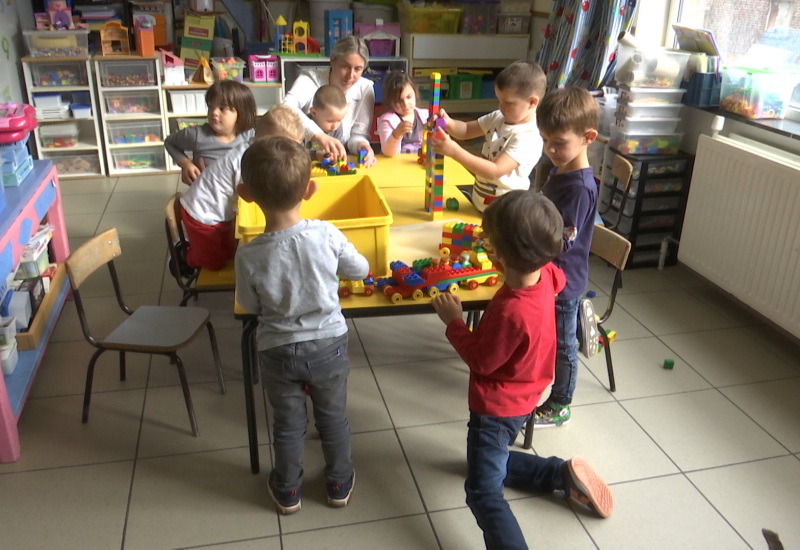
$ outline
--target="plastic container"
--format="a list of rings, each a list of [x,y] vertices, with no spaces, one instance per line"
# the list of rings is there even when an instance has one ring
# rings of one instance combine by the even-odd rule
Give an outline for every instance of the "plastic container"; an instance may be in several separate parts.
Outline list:
[[[37,120],[56,119],[66,119],[70,118],[70,108],[68,104],[63,104],[58,107],[36,107],[35,110]]]
[[[125,171],[158,170],[164,170],[164,151],[162,146],[157,148],[143,148],[119,150],[111,150],[112,164],[116,170]]]
[[[676,88],[680,85],[690,56],[688,52],[664,49],[635,49],[620,43],[617,50],[615,79],[618,84],[631,87]]]
[[[605,136],[609,136],[611,128],[615,122],[615,113],[617,109],[618,101],[618,96],[615,94],[607,94],[603,96],[595,98],[600,108],[600,113],[598,123],[598,129],[599,133]]]
[[[500,7],[499,12],[505,14],[513,14],[530,15],[532,8],[532,0],[500,0]]]
[[[58,173],[63,176],[70,175],[96,175],[100,173],[100,164],[99,157],[94,153],[85,153],[79,156],[77,155],[66,155],[48,154],[48,159],[52,161]]]
[[[662,160],[648,159],[647,170],[646,176],[650,177],[655,176],[680,175],[684,174],[688,166],[689,160],[681,157],[676,159],[666,159]],[[634,182],[638,182],[641,175],[642,162],[632,160],[628,159],[633,167],[631,189],[635,187]],[[609,182],[613,179],[610,162],[606,163],[606,176],[603,180]],[[645,192],[651,192],[647,186],[663,180],[647,180]],[[634,192],[631,196],[635,196],[635,190]]]
[[[617,127],[612,127],[609,143],[610,147],[623,154],[674,154],[678,153],[684,133],[664,134],[628,133]]]
[[[679,118],[622,117],[623,118],[616,118],[615,127],[627,133],[638,134],[669,134],[674,133],[681,119]]]
[[[41,87],[80,86],[87,86],[89,82],[85,63],[77,61],[68,62],[50,62],[32,63],[29,65],[32,79],[34,86]]]
[[[686,105],[700,108],[715,107],[719,104],[721,89],[721,77],[715,73],[702,73],[694,72],[688,81],[684,80],[680,86],[688,90],[681,101]]]
[[[235,57],[230,58],[212,58],[212,65],[214,72],[215,80],[219,81],[224,80],[233,80],[239,82],[243,82],[245,62],[241,58]]]
[[[26,161],[31,156],[26,146],[22,145],[15,145],[13,146],[8,146],[0,147],[0,171],[5,172],[11,172],[15,170]]]
[[[161,125],[159,121],[138,121],[136,122],[117,123],[109,122],[107,127],[109,143],[113,145],[154,142],[160,142],[162,139]]]
[[[151,86],[156,84],[156,76],[154,71],[155,67],[153,61],[141,60],[128,60],[124,61],[105,61],[99,64],[101,86],[107,87]]]
[[[497,32],[497,15],[500,3],[500,0],[458,0],[454,3],[461,6],[463,10],[460,19],[460,33],[465,34],[493,34]]]
[[[358,251],[368,259],[371,270],[376,278],[389,273],[389,228],[393,221],[392,213],[380,190],[368,176],[356,174],[347,176],[333,176],[317,178],[318,190],[310,200],[302,203],[300,215],[306,218],[326,220],[341,230]],[[239,200],[239,207],[237,219],[237,228],[243,242],[248,242],[262,233],[266,222],[262,211],[257,205]]]
[[[33,95],[33,99],[34,107],[45,109],[61,109],[63,103],[62,94],[55,92],[51,93],[37,93]]]
[[[784,118],[795,86],[800,79],[800,75],[788,73],[738,67],[725,67],[723,73],[719,106],[722,109],[750,119],[780,119]]]
[[[454,34],[458,32],[459,24],[463,8],[437,5],[420,7],[414,7],[403,4],[398,4],[398,11],[402,31],[408,33],[437,34]]]
[[[638,231],[650,229],[671,228],[676,224],[677,216],[673,214],[655,214],[657,215],[639,216]],[[630,216],[623,215],[618,226],[618,231],[622,234],[626,235],[630,234],[633,222],[633,218]],[[612,209],[606,214],[603,217],[612,223],[616,221],[617,212]]]
[[[46,31],[24,30],[23,33],[30,57],[75,57],[88,56],[89,52],[88,43],[89,30],[68,30]]]
[[[74,104],[70,104],[70,110],[72,114],[73,118],[79,119],[88,118],[92,117],[92,110],[91,105],[87,105],[72,103]]]
[[[171,106],[171,112],[177,114],[190,114],[203,113],[207,112],[207,106],[205,100],[205,90],[182,91],[168,90]]]
[[[396,11],[394,5],[388,5],[360,2],[352,2],[353,18],[353,23],[360,23],[375,24],[376,20],[381,19],[385,23],[397,21]]]
[[[2,172],[2,185],[5,187],[15,187],[21,185],[33,169],[33,161],[30,156],[25,160],[15,169],[9,172]],[[2,204],[5,208],[5,198],[3,194]]]
[[[679,104],[686,91],[683,89],[668,89],[625,87],[620,86],[618,101],[622,102],[639,103],[667,104]]]
[[[680,196],[667,196],[661,197],[643,198],[641,202],[641,212],[652,212],[656,211],[677,209],[679,207],[681,198]],[[632,216],[635,211],[636,205],[635,201],[627,200],[622,213],[627,216]],[[611,207],[618,210],[621,203],[622,195],[616,193],[611,202]]]
[[[664,119],[671,118],[680,118],[680,112],[682,108],[683,104],[664,104],[642,103],[620,102],[617,107],[616,114],[618,118],[627,117]]]
[[[527,34],[529,30],[531,18],[531,14],[522,14],[502,13],[503,12],[497,14],[497,34]]]
[[[3,375],[9,375],[13,374],[18,363],[18,352],[16,339],[12,338],[11,342],[7,345],[0,347],[0,363]]]
[[[49,124],[41,126],[39,134],[43,148],[60,148],[73,147],[78,144],[79,132],[78,123],[69,123]]]
[[[449,89],[448,99],[480,99],[481,95],[482,79],[480,75],[462,74],[456,74],[454,75],[448,75]]]
[[[122,91],[111,93],[106,93],[105,98],[107,113],[111,115],[142,114],[159,114],[159,109],[158,90],[148,91],[132,91],[128,92]]]

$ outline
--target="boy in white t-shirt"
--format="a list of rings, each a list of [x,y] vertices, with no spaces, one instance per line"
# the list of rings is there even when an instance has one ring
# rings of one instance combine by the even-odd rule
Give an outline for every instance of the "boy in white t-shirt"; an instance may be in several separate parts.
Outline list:
[[[446,134],[439,132],[434,140],[434,151],[454,159],[475,175],[475,183],[471,190],[471,198],[475,207],[482,212],[491,201],[510,190],[525,190],[530,188],[530,174],[540,158],[543,148],[536,121],[536,107],[546,91],[546,76],[537,63],[519,60],[513,63],[500,72],[495,80],[495,93],[498,99],[498,110],[471,121],[454,120],[443,110],[439,109],[439,116],[444,117]],[[480,156],[472,155],[451,138],[461,140],[472,139],[482,135],[486,138]]]

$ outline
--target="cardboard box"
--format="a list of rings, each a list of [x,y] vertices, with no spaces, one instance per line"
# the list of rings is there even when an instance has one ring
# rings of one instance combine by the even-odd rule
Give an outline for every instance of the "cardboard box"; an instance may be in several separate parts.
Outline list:
[[[59,265],[54,278],[51,284],[51,290],[44,297],[39,307],[37,314],[31,321],[27,331],[18,333],[17,332],[16,339],[19,351],[35,349],[38,345],[57,299],[62,286],[66,281],[66,269],[63,265]]]
[[[190,38],[197,38],[210,41],[214,38],[215,15],[199,15],[186,13],[184,20],[183,36]]]

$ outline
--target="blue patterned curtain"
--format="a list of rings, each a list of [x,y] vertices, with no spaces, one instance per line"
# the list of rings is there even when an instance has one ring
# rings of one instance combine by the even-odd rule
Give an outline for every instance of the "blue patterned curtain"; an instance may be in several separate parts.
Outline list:
[[[547,74],[548,88],[554,88],[566,85],[583,87],[592,90],[600,88],[613,73],[618,36],[624,31],[629,33],[637,6],[637,0],[554,0],[545,31],[543,45],[537,56],[537,61]]]

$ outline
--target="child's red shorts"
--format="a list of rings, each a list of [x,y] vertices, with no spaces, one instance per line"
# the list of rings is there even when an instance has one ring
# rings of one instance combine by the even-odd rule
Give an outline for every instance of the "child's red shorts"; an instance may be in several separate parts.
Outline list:
[[[225,265],[226,261],[234,257],[236,248],[236,243],[234,233],[234,221],[223,222],[213,225],[205,225],[195,220],[181,207],[181,217],[189,245],[186,258],[187,264],[192,267],[199,267],[211,270],[221,270]]]

